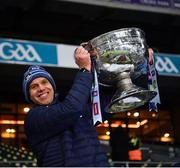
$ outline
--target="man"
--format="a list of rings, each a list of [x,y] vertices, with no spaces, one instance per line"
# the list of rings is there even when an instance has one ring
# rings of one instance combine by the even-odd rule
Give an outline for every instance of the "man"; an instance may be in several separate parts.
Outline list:
[[[91,119],[91,111],[86,108],[89,98],[92,84],[91,61],[89,52],[82,47],[78,47],[75,51],[75,61],[81,70],[77,74],[71,89],[68,94],[62,102],[59,102],[56,92],[56,85],[51,75],[44,69],[38,66],[30,66],[26,73],[24,75],[23,86],[23,90],[26,100],[35,104],[34,108],[30,110],[25,120],[25,130],[28,142],[31,147],[33,152],[37,158],[38,166],[49,167],[66,167],[70,166],[77,167],[82,167],[108,166],[107,158],[101,148],[95,129],[92,124]]]

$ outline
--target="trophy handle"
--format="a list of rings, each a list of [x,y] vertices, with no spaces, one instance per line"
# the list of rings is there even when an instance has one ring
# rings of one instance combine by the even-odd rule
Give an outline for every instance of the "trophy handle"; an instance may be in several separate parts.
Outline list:
[[[92,49],[92,45],[88,42],[83,42],[79,45],[85,48],[86,50],[90,52]]]
[[[79,45],[83,47],[90,53],[91,57],[96,57],[96,60],[99,59],[99,56],[96,49],[92,47],[91,43],[89,42],[84,42]]]

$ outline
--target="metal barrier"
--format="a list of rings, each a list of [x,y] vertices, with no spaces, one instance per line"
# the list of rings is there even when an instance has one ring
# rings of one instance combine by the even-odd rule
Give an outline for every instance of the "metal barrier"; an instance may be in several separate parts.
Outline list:
[[[16,160],[18,161],[4,159],[2,160],[4,161],[0,161],[0,167],[37,167],[37,165],[36,161],[30,161],[26,160],[28,161],[22,160]]]
[[[140,161],[112,161],[111,163],[110,161],[110,166],[113,167],[128,167],[126,168],[131,167],[172,167],[176,164],[173,162],[158,162],[144,161],[146,162]],[[4,161],[0,161],[0,167],[37,167],[37,165],[36,161],[25,161],[20,160],[16,161],[12,160],[2,160]]]
[[[160,162],[144,161],[113,161],[109,164],[113,167],[171,167],[175,165],[175,163],[173,162]]]

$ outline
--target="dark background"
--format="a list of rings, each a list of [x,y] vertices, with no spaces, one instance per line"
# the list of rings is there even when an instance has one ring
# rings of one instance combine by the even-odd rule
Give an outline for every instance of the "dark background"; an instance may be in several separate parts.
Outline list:
[[[143,6],[134,7],[134,9],[123,9],[123,4],[116,7],[95,5],[83,3],[78,3],[59,0],[0,0],[0,18],[1,22],[0,27],[0,33],[1,37],[6,37],[53,42],[69,44],[75,44],[79,45],[81,43],[108,31],[126,27],[140,27],[146,34],[146,38],[149,45],[160,52],[173,53],[180,53],[179,43],[180,33],[180,11],[172,14],[172,11],[176,11],[176,8],[169,11],[168,7],[162,10],[167,12],[162,12],[161,8],[146,6],[148,8],[143,8]],[[87,3],[92,1],[86,0]],[[113,3],[119,4],[117,1]]]

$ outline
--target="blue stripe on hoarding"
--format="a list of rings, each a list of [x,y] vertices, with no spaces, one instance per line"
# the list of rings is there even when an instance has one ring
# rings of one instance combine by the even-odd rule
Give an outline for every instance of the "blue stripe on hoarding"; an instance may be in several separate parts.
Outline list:
[[[56,65],[58,64],[57,57],[57,49],[56,45],[45,43],[36,42],[24,41],[16,40],[4,39],[0,39],[0,61],[6,62],[21,62],[32,63],[47,64]]]

